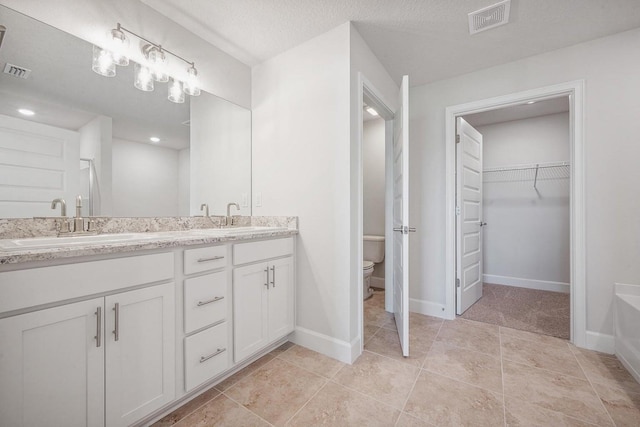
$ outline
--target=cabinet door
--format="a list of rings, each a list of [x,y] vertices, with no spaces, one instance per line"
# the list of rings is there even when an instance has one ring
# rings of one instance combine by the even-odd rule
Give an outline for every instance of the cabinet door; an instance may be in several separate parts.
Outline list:
[[[268,283],[267,273],[268,269],[268,263],[260,263],[235,269],[233,275],[234,357],[235,362],[239,362],[259,350],[268,343],[268,317],[267,313],[268,307],[267,299],[269,290],[267,289]]]
[[[294,327],[294,321],[293,258],[289,257],[282,259],[276,260],[269,262],[270,271],[269,306],[268,314],[269,334],[269,342],[282,337],[293,331]]]
[[[175,346],[174,283],[169,283],[105,297],[106,317],[106,419],[108,427],[129,425],[173,400],[175,395]]]
[[[103,298],[90,300],[11,317],[0,320],[0,425],[33,427],[40,426],[104,426],[104,335]],[[100,328],[100,343],[97,342],[98,328]]]

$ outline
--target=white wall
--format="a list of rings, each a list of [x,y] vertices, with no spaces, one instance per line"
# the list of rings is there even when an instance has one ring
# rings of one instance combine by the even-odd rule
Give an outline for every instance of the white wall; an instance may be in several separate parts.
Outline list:
[[[179,216],[190,216],[190,148],[179,150],[178,155],[178,212]]]
[[[413,88],[411,92],[411,213],[419,230],[411,254],[411,297],[441,307],[445,301],[445,107],[584,78],[586,85],[585,104],[586,200],[586,254],[587,330],[593,333],[612,334],[612,299],[614,282],[635,283],[640,275],[640,215],[640,198],[638,194],[640,145],[635,142],[640,131],[640,77],[640,29],[615,35],[454,78]]]
[[[179,216],[178,195],[179,169],[178,154],[177,150],[119,139],[114,139],[112,147],[113,169],[113,216],[138,217],[173,216]]]
[[[79,129],[80,137],[80,158],[94,159],[94,165],[96,170],[99,192],[96,196],[94,215],[108,216],[113,215],[112,186],[113,173],[112,170],[112,117],[98,116]]]
[[[295,339],[310,347],[347,361],[352,360],[352,350],[359,347],[357,321],[357,277],[363,274],[358,270],[352,249],[362,245],[358,238],[358,197],[363,197],[358,189],[359,175],[353,172],[354,167],[358,168],[361,160],[356,140],[362,120],[360,113],[362,99],[358,101],[357,74],[360,70],[370,73],[370,78],[383,90],[396,86],[352,26],[347,23],[254,67],[252,73],[253,179],[253,193],[262,193],[262,206],[253,205],[253,215],[298,215],[300,231],[297,242],[297,329]]]
[[[543,179],[553,176],[542,169],[534,190],[533,171],[492,173],[485,174],[483,182],[483,219],[488,225],[483,228],[483,253],[485,282],[512,285],[524,285],[537,289],[569,290],[570,274],[570,197],[568,172],[565,179]],[[483,136],[483,168],[512,166],[526,164],[569,161],[570,135],[569,113],[556,114],[475,127]]]
[[[125,27],[157,43],[167,47],[181,56],[196,63],[202,89],[250,109],[251,97],[251,72],[249,67],[147,6],[137,0],[58,0],[54,1],[42,0],[0,0],[1,4],[95,44],[104,43],[105,34],[119,22]],[[173,65],[177,72],[186,73],[186,65],[180,61],[173,61]],[[130,45],[134,51],[138,45],[138,39],[132,38]]]
[[[363,125],[363,189],[364,193],[363,202],[363,235],[376,235],[385,236],[385,123],[383,119],[378,118],[371,120],[365,121]],[[385,261],[375,265],[373,277],[384,279],[385,275]],[[379,284],[376,280],[375,286]]]

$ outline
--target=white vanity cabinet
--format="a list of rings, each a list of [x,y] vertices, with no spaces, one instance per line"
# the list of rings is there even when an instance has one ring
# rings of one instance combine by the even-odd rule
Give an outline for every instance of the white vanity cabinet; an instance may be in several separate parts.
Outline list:
[[[5,297],[1,311],[29,309],[31,301],[60,305],[0,319],[0,425],[17,426],[127,426],[171,402],[175,397],[175,287],[173,282],[155,285],[129,291],[119,289],[173,279],[173,254],[157,254],[0,273],[0,290]],[[109,295],[66,304],[64,299],[95,291]],[[66,298],[53,297],[49,288],[62,284],[58,293]],[[132,266],[151,267],[138,273],[128,274]]]
[[[233,275],[234,351],[234,359],[237,364],[271,343],[293,331],[294,327],[294,278],[293,239],[287,238],[233,245],[234,265],[241,265],[234,268]]]

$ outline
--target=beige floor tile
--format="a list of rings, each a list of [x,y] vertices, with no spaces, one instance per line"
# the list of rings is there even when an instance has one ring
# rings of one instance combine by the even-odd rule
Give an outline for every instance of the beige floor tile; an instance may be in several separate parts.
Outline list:
[[[434,425],[427,422],[414,417],[403,412],[400,416],[395,427],[434,427]]]
[[[611,425],[610,420],[596,394],[588,381],[554,372],[504,360],[503,365],[503,376],[505,396],[510,398],[537,405],[543,408],[562,413],[573,418],[600,425]]]
[[[152,425],[152,427],[164,427],[173,425],[206,403],[217,397],[220,393],[217,389],[211,388],[192,400],[183,405],[160,420]]]
[[[409,345],[409,357],[405,358],[402,354],[399,337],[397,331],[381,328],[365,345],[365,349],[378,354],[383,355],[410,364],[420,368],[435,337],[436,332],[429,334],[419,335],[411,334]]]
[[[412,388],[416,378],[419,373],[419,368],[366,351],[353,364],[344,366],[334,378],[335,382],[358,391],[401,410]]]
[[[501,395],[435,374],[426,371],[422,371],[410,396],[404,408],[405,412],[422,420],[438,426],[472,426],[476,427],[485,426],[491,427],[504,425],[504,412]]]
[[[379,326],[371,325],[364,325],[364,344],[366,344],[375,334],[380,328]]]
[[[594,388],[601,399],[605,407],[614,421],[617,427],[635,427],[640,426],[640,394],[629,392],[619,388],[600,384],[594,384]]]
[[[615,356],[579,349],[579,351],[575,352],[577,360],[582,367],[588,379],[593,382],[620,388],[632,393],[640,394],[640,385]]]
[[[520,339],[530,341],[544,345],[551,345],[559,347],[568,347],[569,341],[559,338],[547,335],[524,331],[501,326],[499,330],[501,335],[504,336],[514,337]]]
[[[272,356],[277,356],[288,350],[290,348],[294,346],[295,344],[289,341],[286,342],[270,352],[269,354],[274,355]]]
[[[538,342],[516,338],[515,336],[503,334],[501,338],[502,352],[502,358],[535,367],[546,369],[580,378],[585,379],[582,369],[578,363],[574,354],[565,343],[565,346],[554,345],[550,345]]]
[[[490,325],[458,318],[452,321],[444,321],[436,339],[437,341],[452,344],[458,347],[480,352],[495,356],[500,356],[500,350],[499,327],[495,325]]]
[[[409,320],[410,330],[411,333],[415,333],[420,331],[423,329],[431,330],[434,328],[439,328],[443,323],[443,319],[434,317],[412,312],[410,312]]]
[[[501,362],[499,358],[483,353],[461,349],[445,342],[435,342],[428,353],[423,368],[432,372],[445,376],[502,394],[502,379]]]
[[[278,358],[282,359],[308,370],[314,373],[331,379],[345,364],[344,363],[324,355],[300,346],[295,345],[278,356]]]
[[[388,322],[389,320],[393,318],[393,314],[385,311],[383,307],[365,305],[364,310],[364,325],[370,325],[381,326]]]
[[[222,427],[231,426],[256,427],[269,426],[269,424],[248,410],[223,395],[218,396],[218,397],[206,404],[178,423],[175,427],[213,427],[211,426]]]
[[[287,425],[304,427],[313,426],[376,426],[385,427],[394,425],[399,415],[400,411],[369,398],[332,382],[328,382],[309,402],[302,410],[295,415]]]
[[[215,388],[221,391],[224,391],[236,383],[243,378],[249,375],[275,358],[273,354],[269,353],[239,371],[216,385]]]
[[[592,427],[596,424],[591,424],[565,415],[561,413],[542,408],[542,407],[524,402],[516,399],[510,399],[507,395],[506,400],[506,425],[509,427],[535,427],[546,427],[550,426],[557,427]]]
[[[391,330],[397,331],[397,326],[395,322],[395,318],[393,315],[387,322],[382,325],[383,328]]]
[[[325,384],[326,380],[321,377],[280,359],[276,358],[269,363],[238,382],[226,391],[225,394],[272,424],[281,425],[289,419]]]

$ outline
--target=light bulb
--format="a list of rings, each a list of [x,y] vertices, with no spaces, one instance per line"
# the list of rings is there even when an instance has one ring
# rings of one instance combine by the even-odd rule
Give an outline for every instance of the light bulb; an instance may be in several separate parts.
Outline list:
[[[135,79],[134,86],[139,89],[143,91],[154,91],[154,86],[153,73],[149,68],[140,64],[136,63],[135,66],[135,71],[134,75]]]
[[[188,70],[188,77],[184,84],[184,92],[192,96],[199,96],[201,92],[198,81],[198,73],[193,64]]]
[[[184,103],[185,99],[185,94],[183,91],[183,83],[180,81],[170,77],[168,87],[168,98],[171,102],[178,103]]]
[[[166,63],[166,56],[164,52],[161,47],[149,44],[144,46],[142,50],[149,62],[149,66],[152,71],[154,80],[160,82],[168,82],[169,78],[165,71]]]
[[[118,28],[112,30],[107,33],[107,37],[110,49],[112,51],[113,59],[116,65],[123,66],[127,66],[129,63],[129,59],[126,55],[129,45],[129,40],[124,32],[120,29],[120,25],[118,23]]]
[[[93,48],[93,53],[92,70],[100,75],[108,77],[112,77],[116,75],[116,69],[114,60],[111,52],[94,45]]]

